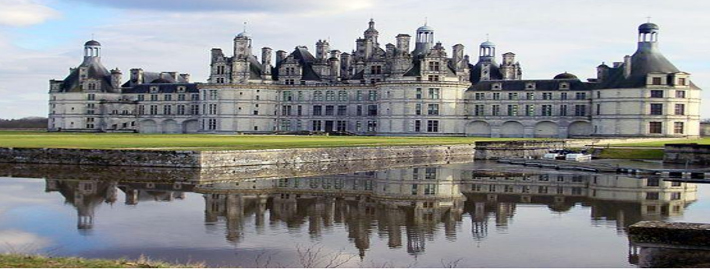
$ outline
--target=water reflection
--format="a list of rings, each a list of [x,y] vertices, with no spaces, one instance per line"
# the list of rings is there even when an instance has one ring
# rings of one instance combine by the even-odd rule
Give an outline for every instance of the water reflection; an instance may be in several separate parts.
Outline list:
[[[697,186],[691,183],[669,182],[651,178],[636,178],[622,175],[570,172],[497,166],[491,171],[491,164],[477,163],[440,166],[426,166],[334,175],[213,181],[207,180],[159,180],[150,181],[141,176],[129,180],[103,179],[95,174],[81,179],[46,179],[46,192],[59,192],[77,210],[77,229],[86,232],[94,228],[95,209],[102,204],[115,204],[122,196],[126,205],[138,206],[145,202],[178,202],[191,192],[202,194],[204,201],[204,222],[211,230],[223,223],[226,240],[236,246],[255,235],[244,230],[253,226],[257,235],[284,224],[292,234],[306,228],[309,237],[317,239],[331,232],[336,227],[343,227],[351,244],[357,248],[361,257],[366,255],[374,235],[385,239],[390,249],[401,249],[414,256],[424,253],[428,243],[441,234],[449,241],[456,241],[458,236],[465,236],[479,242],[485,242],[492,224],[497,233],[505,233],[520,206],[545,206],[554,214],[564,214],[577,205],[590,209],[592,225],[613,225],[621,235],[627,226],[642,220],[661,220],[682,214],[687,206],[696,200]],[[630,248],[629,263],[638,264],[638,249]],[[472,222],[470,232],[457,229],[464,220]]]

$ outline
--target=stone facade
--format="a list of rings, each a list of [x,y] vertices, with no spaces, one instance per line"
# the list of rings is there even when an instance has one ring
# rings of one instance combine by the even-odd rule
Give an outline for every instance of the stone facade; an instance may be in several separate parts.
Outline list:
[[[701,145],[694,143],[689,144],[666,144],[664,150],[664,162],[669,163],[691,164],[710,165],[710,145]]]
[[[372,19],[361,37],[355,40],[355,50],[349,53],[331,48],[327,40],[317,40],[313,54],[306,46],[297,46],[290,52],[263,47],[259,59],[252,50],[252,36],[245,31],[235,37],[231,55],[218,48],[211,49],[209,80],[205,83],[189,83],[189,75],[174,72],[152,73],[132,68],[130,80],[122,85],[120,70],[107,71],[100,63],[100,44],[93,40],[86,43],[85,61],[63,81],[51,80],[49,131],[135,131],[145,133],[273,133],[314,132],[343,133],[363,135],[405,135],[560,138],[597,136],[610,137],[694,137],[699,135],[700,89],[691,82],[688,74],[678,69],[658,51],[658,26],[650,22],[640,25],[637,52],[610,66],[603,64],[597,67],[597,77],[584,81],[566,72],[549,79],[523,79],[522,67],[512,52],[503,53],[500,65],[496,60],[496,44],[487,40],[478,48],[478,61],[472,64],[462,44],[453,45],[449,51],[440,43],[434,43],[434,29],[427,25],[417,28],[414,49],[410,49],[411,35],[398,34],[394,43],[383,45]]]

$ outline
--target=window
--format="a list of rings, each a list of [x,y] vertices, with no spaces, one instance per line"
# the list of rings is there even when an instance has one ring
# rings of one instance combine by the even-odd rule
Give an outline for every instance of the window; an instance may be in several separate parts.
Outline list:
[[[567,94],[568,93],[560,93],[560,99],[562,100],[566,100],[568,99]]]
[[[377,105],[368,105],[368,116],[376,116],[377,114]]]
[[[357,105],[356,110],[356,115],[358,116],[362,116],[363,114],[363,110],[362,105]]]
[[[659,198],[659,193],[657,192],[647,192],[646,195],[646,200],[658,200]]]
[[[164,97],[164,101],[172,101],[172,95],[170,94],[165,94]]]
[[[313,110],[312,115],[315,116],[321,116],[322,114],[322,106],[316,105],[317,106],[313,106]]]
[[[314,91],[313,96],[313,100],[318,101],[322,101],[323,99],[323,95],[321,91]]]
[[[553,95],[552,94],[551,92],[544,92],[546,93],[542,93],[543,100],[551,100]]]
[[[586,105],[575,105],[575,116],[586,116]]]
[[[178,101],[185,101],[186,99],[186,95],[184,94],[179,94],[178,97]]]
[[[216,115],[217,113],[217,104],[209,104],[208,109],[209,109],[208,112],[209,115]],[[258,105],[257,106],[258,108]]]
[[[144,115],[145,113],[145,107],[144,105],[140,105],[138,108],[138,114],[140,115]]]
[[[145,100],[145,96],[142,94],[141,94],[137,96],[137,100],[139,101],[143,101]]]
[[[476,116],[484,116],[485,114],[485,105],[475,105],[474,114]]]
[[[191,94],[191,100],[194,101],[198,101],[199,99],[199,94],[195,93]]]
[[[533,105],[526,105],[526,116],[534,116],[535,114],[535,106]]]
[[[362,91],[359,91],[359,89],[356,93],[356,97],[358,101],[362,101],[363,99],[363,95]]]
[[[510,116],[517,116],[518,112],[518,105],[508,105],[507,108],[507,115]]]
[[[650,104],[650,115],[663,115],[663,104],[659,104],[655,103],[657,104]]]
[[[678,80],[678,84],[681,85],[686,85],[686,78],[679,78]]]
[[[664,96],[664,91],[662,90],[651,90],[651,98],[663,98]]]
[[[484,100],[485,98],[485,93],[475,93],[475,100]]]
[[[293,95],[291,91],[285,91],[281,94],[283,95],[283,100],[286,101],[293,101]]]
[[[584,92],[578,92],[575,94],[575,98],[578,100],[582,100],[586,99],[586,93]]]
[[[415,132],[421,132],[421,121],[419,120],[415,120],[415,124],[414,129]]]
[[[208,130],[216,130],[217,123],[216,119],[208,119]]]
[[[217,90],[210,90],[209,92],[209,96],[210,100],[217,100],[218,96],[218,94]]]
[[[172,106],[170,105],[166,105],[162,108],[164,108],[163,114],[165,115],[169,115],[172,114]]]
[[[150,105],[150,115],[157,115],[158,113],[158,106],[156,105]]]
[[[185,105],[178,105],[177,108],[177,114],[180,115],[185,115]]]
[[[191,115],[199,115],[199,105],[191,105]]]
[[[686,96],[686,92],[682,90],[677,90],[676,93],[676,98],[685,98]]]
[[[530,93],[526,93],[526,99],[528,100],[532,100],[536,99],[534,97],[534,93],[528,92]]]
[[[656,187],[660,186],[660,179],[656,178],[649,178],[647,179],[647,183],[646,185],[650,187]]]
[[[427,132],[438,132],[439,130],[439,121],[437,120],[430,120],[428,121],[427,122]]]
[[[282,115],[285,116],[290,116],[291,114],[292,106],[290,105],[283,105],[282,108]]]
[[[339,105],[338,108],[337,115],[340,116],[346,116],[347,114],[347,106],[345,105]]]
[[[508,93],[508,99],[510,100],[514,100],[518,99],[518,93]]]
[[[567,116],[567,105],[560,105],[560,111],[559,115],[562,116]]]
[[[416,99],[422,99],[422,90],[421,88],[417,88],[416,91]]]
[[[542,105],[542,111],[541,109],[542,116],[552,116],[552,105]]]
[[[368,93],[368,100],[371,101],[376,101],[377,99],[377,91],[373,90],[370,90]]]
[[[377,128],[377,121],[368,121],[367,130],[369,132],[376,132]]]
[[[338,101],[347,101],[348,99],[348,95],[346,91],[339,91],[338,94]]]
[[[440,89],[436,88],[429,88],[428,91],[429,95],[429,99],[440,99]]]
[[[685,104],[675,104],[675,115],[685,115]]]
[[[493,93],[493,100],[500,100],[500,93]]]
[[[499,116],[500,114],[500,105],[492,105],[491,114],[491,115],[495,116]]]
[[[649,125],[649,133],[654,134],[661,134],[662,132],[662,122],[650,122]]]
[[[422,104],[415,104],[415,115],[421,115],[422,113]]]
[[[439,81],[439,76],[437,75],[429,75],[428,77],[428,81]]]
[[[158,101],[158,95],[156,94],[152,94],[151,97],[151,101]]]
[[[326,97],[325,95],[326,101],[334,101],[335,99],[335,92],[333,91],[326,91]]]
[[[312,121],[312,131],[320,131],[322,126],[322,122],[318,120],[314,120],[316,121]]]
[[[95,94],[88,94],[87,99],[88,100],[95,100]]]
[[[439,105],[437,104],[428,104],[428,115],[439,115]]]
[[[302,116],[302,114],[303,110],[301,105],[298,105],[297,108],[297,116]]]
[[[674,133],[677,134],[684,134],[684,122],[674,122]]]
[[[671,200],[680,200],[681,198],[681,193],[679,192],[674,192],[672,193],[671,194]]]
[[[655,85],[661,85],[662,81],[663,80],[659,77],[656,77],[652,78],[652,84]]]
[[[428,63],[429,71],[440,71],[440,64],[439,62],[431,61]]]
[[[375,66],[371,66],[371,74],[382,74],[382,66],[378,65],[373,65]]]
[[[347,128],[347,121],[336,121],[336,130],[340,132],[345,132]]]
[[[333,116],[334,114],[334,106],[330,105],[326,105],[328,106],[325,106],[325,115],[328,116]]]

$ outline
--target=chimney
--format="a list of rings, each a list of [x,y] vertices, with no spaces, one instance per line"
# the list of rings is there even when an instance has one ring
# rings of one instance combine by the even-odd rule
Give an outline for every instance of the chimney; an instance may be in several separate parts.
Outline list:
[[[386,49],[386,58],[392,58],[394,56],[395,52],[395,45],[390,43],[389,43],[385,45]]]
[[[262,53],[261,57],[262,61],[262,64],[264,67],[272,65],[271,64],[271,57],[272,49],[268,47],[263,47],[262,49]]]
[[[341,71],[342,69],[345,73],[341,75],[345,78],[348,78],[350,68],[351,60],[351,55],[347,53],[342,53],[341,56]]]
[[[341,71],[340,64],[340,60],[334,57],[332,57],[329,59],[330,63],[330,73],[333,82],[337,81],[340,76]]]
[[[406,34],[400,34],[396,36],[396,46],[398,54],[409,53],[409,45],[411,36]]]
[[[632,69],[631,62],[631,56],[627,55],[624,58],[624,77],[627,78],[630,76],[631,72],[631,67]]]
[[[281,62],[286,59],[287,55],[287,52],[282,50],[280,50],[276,52],[276,64],[277,66],[280,65]]]
[[[180,74],[180,76],[186,83],[190,83],[190,74],[184,73],[185,74]]]
[[[463,50],[464,52],[464,46],[461,44],[457,44],[453,46],[452,51],[453,52],[452,59],[453,64],[456,71],[460,71],[465,68],[463,65],[464,55]]]
[[[112,88],[117,89],[119,89],[121,85],[122,75],[121,71],[117,68],[112,70],[111,71],[111,84]]]
[[[179,81],[178,80],[178,73],[176,72],[166,72],[171,79],[175,82]]]
[[[130,79],[132,83],[138,84],[142,84],[143,82],[143,70],[139,68],[133,68],[135,69],[131,69],[131,77]]]

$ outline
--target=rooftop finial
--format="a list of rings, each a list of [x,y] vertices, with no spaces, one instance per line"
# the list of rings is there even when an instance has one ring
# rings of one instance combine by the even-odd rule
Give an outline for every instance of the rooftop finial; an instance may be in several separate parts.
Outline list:
[[[427,26],[428,24],[428,17],[425,17],[425,24],[423,25]]]
[[[92,37],[92,38],[90,39],[95,40],[95,36],[93,32],[92,35],[91,33]]]
[[[243,27],[243,32],[247,32],[246,31],[247,22],[246,21],[242,24],[244,24]]]
[[[489,35],[487,32],[486,37],[486,41],[491,41],[489,39]]]
[[[649,17],[645,17],[647,18],[647,21],[649,24],[652,17],[651,16],[647,16]]]

